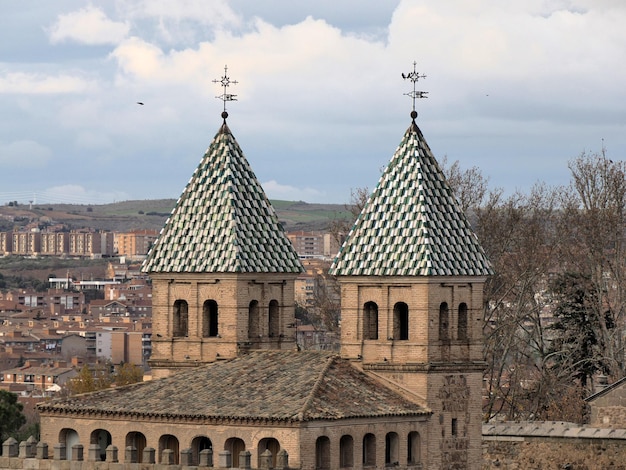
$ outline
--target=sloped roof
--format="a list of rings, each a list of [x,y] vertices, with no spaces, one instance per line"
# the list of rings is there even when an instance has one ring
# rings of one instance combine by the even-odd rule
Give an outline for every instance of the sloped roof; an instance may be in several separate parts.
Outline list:
[[[438,164],[417,125],[413,122],[404,135],[400,144],[357,220],[331,267],[331,274],[342,276],[360,275],[373,276],[484,276],[493,273],[490,265],[477,239],[453,194]]]
[[[41,412],[85,413],[96,412],[124,415],[165,417],[184,419],[252,419],[290,421],[331,420],[349,418],[391,416],[413,416],[429,414],[429,411],[408,400],[351,365],[348,361],[331,354],[307,351],[266,351],[252,353],[226,361],[221,361],[185,370],[166,378],[48,402],[38,405]]]
[[[230,130],[224,122],[191,178],[144,263],[142,270],[148,273],[170,272],[235,273],[274,273],[278,272],[301,273],[303,269],[296,252],[279,223],[275,212]]]

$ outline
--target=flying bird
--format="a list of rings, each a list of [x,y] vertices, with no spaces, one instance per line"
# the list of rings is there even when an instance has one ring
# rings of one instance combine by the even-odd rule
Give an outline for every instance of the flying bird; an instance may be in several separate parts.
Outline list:
[[[140,105],[142,105],[143,107],[144,103],[143,102],[139,102],[138,100],[137,104]]]

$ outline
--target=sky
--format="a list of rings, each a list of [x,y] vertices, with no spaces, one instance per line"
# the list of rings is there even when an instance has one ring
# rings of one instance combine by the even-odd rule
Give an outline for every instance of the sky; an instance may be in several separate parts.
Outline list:
[[[270,199],[297,200],[313,203],[348,203],[353,189],[373,189],[411,122],[413,84],[401,76],[415,70],[423,77],[414,85],[428,97],[416,101],[417,123],[436,158],[480,169],[492,188],[528,192],[534,184],[563,185],[570,183],[569,162],[584,152],[605,154],[614,161],[626,157],[626,4],[623,0],[317,0],[112,0],[88,2],[76,0],[0,1],[0,202],[100,204],[124,200],[178,198],[222,123],[221,78],[227,76],[232,82],[226,91],[237,98],[227,103],[228,125]]]

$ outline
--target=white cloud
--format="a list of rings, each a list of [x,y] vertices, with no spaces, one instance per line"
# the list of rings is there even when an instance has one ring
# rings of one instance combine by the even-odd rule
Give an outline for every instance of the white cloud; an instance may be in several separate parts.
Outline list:
[[[52,155],[50,149],[36,142],[29,140],[21,140],[4,144],[0,142],[0,164],[3,168],[40,169],[46,166]]]
[[[126,37],[129,32],[131,26],[126,22],[117,22],[110,19],[107,16],[101,9],[93,6],[87,7],[70,13],[58,15],[56,23],[48,30],[50,41],[54,44],[66,41],[73,41],[89,45],[96,45],[117,44]]]
[[[289,200],[313,202],[318,201],[324,196],[323,193],[311,188],[299,188],[292,186],[280,184],[274,180],[271,180],[261,184],[268,198],[278,200]]]
[[[0,77],[0,93],[15,94],[55,94],[82,93],[90,91],[95,91],[97,87],[96,83],[81,77],[64,74],[55,76],[42,74],[17,72],[12,72]]]

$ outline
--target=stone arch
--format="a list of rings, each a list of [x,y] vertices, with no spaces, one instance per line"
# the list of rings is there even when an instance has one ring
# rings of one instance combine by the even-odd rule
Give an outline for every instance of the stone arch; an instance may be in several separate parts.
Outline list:
[[[441,302],[439,309],[439,340],[444,341],[449,340],[449,310],[447,302]]]
[[[385,437],[385,462],[386,466],[399,466],[399,441],[398,434],[394,432],[388,432]]]
[[[197,466],[199,463],[200,452],[207,449],[213,450],[213,446],[212,442],[208,437],[204,436],[197,436],[191,441],[192,461],[192,465]]]
[[[458,307],[457,330],[457,339],[462,340],[468,340],[468,308],[466,302],[461,302]]]
[[[421,440],[420,435],[417,431],[413,431],[408,434],[407,451],[407,464],[417,464],[421,463]]]
[[[409,312],[408,305],[404,302],[398,302],[394,305],[393,312],[393,340],[409,340]]]
[[[202,324],[203,332],[203,337],[217,337],[219,334],[218,311],[218,303],[214,300],[210,299],[203,302],[203,320]]]
[[[275,468],[277,463],[277,455],[281,448],[278,440],[274,438],[264,438],[259,441],[257,448],[258,448],[258,468],[261,468],[260,459],[262,454],[267,450],[271,451],[272,457],[272,468]]]
[[[354,438],[350,435],[343,435],[340,439],[340,468],[352,468],[354,465]]]
[[[240,453],[246,450],[245,442],[242,439],[233,437],[226,440],[224,447],[224,450],[231,452],[232,462],[231,468],[239,468],[239,461]]]
[[[258,339],[261,333],[260,330],[260,312],[259,303],[256,299],[249,302],[248,313],[248,339]]]
[[[172,337],[184,337],[188,336],[188,326],[189,318],[188,304],[186,300],[179,299],[174,302],[173,307],[173,314]]]
[[[137,463],[143,463],[143,452],[147,445],[147,441],[145,436],[142,432],[133,431],[128,433],[127,434],[125,440],[125,447],[133,446],[137,451]]]
[[[371,433],[367,433],[363,438],[362,457],[362,465],[365,467],[375,467],[376,463],[376,439],[375,435]]]
[[[173,451],[174,459],[174,464],[179,465],[179,455],[180,451],[178,439],[174,436],[170,434],[164,434],[159,438],[158,453],[157,462],[162,464],[162,454],[165,449],[169,449]]]
[[[280,311],[279,302],[273,298],[269,303],[268,310],[268,334],[270,338],[278,338],[280,333]]]
[[[378,306],[374,301],[369,301],[364,304],[363,311],[363,339],[368,340],[378,340]]]
[[[71,428],[64,428],[60,430],[58,442],[66,445],[66,454],[67,460],[71,460],[72,456],[72,446],[80,443],[79,435],[78,435],[77,431]]]
[[[330,464],[331,460],[330,455],[330,439],[326,436],[319,436],[316,441],[316,470],[330,470]]]
[[[106,448],[112,444],[112,438],[111,434],[107,431],[103,429],[97,429],[91,432],[90,439],[90,444],[98,444],[98,454],[100,461],[106,461]]]

